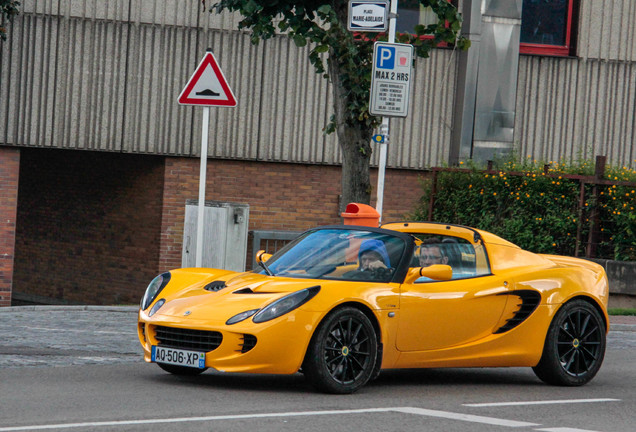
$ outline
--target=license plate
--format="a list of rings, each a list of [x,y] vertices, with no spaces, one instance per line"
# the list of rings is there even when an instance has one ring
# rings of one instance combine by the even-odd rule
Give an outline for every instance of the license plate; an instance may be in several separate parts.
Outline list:
[[[151,355],[151,361],[154,362],[171,364],[202,369],[205,368],[205,353],[172,348],[168,348],[157,346],[152,346]]]

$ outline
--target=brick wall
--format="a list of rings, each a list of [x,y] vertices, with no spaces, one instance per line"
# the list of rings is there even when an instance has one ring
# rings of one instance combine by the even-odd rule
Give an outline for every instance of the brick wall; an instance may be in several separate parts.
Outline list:
[[[158,268],[161,219],[163,176],[163,158],[151,156],[125,155],[112,153],[39,149],[22,149],[16,240],[16,254],[13,293],[25,298],[57,299],[63,302],[90,304],[136,304]]]
[[[343,223],[338,211],[338,199],[341,189],[341,167],[327,166],[220,160],[208,160],[207,172],[206,200],[246,203],[250,206],[249,230],[286,230],[301,231],[315,226]],[[180,267],[185,207],[186,199],[198,199],[199,160],[190,158],[166,158],[161,247],[159,266],[160,271]],[[411,212],[422,194],[418,179],[423,173],[405,170],[388,170],[386,174],[383,221],[403,220],[406,213]],[[375,188],[377,176],[375,169],[372,173],[372,184]],[[375,206],[375,197],[370,205]]]
[[[1,152],[3,172],[11,171],[13,176],[1,182],[0,189],[12,184],[14,201],[19,168],[20,176],[15,235],[15,256],[13,272],[13,294],[46,302],[97,304],[137,303],[149,281],[159,272],[180,267],[186,199],[198,199],[199,160],[195,158],[174,158],[81,151],[24,148],[20,151]],[[272,229],[301,231],[318,225],[339,224],[343,221],[338,212],[338,197],[340,193],[340,167],[224,160],[210,160],[208,164],[206,200],[247,203],[250,207],[250,230]],[[405,213],[410,212],[421,195],[418,178],[421,172],[390,170],[386,173],[384,221],[403,219]],[[2,277],[0,291],[8,299],[12,293]],[[0,207],[0,222],[4,220],[4,208]],[[376,176],[373,170],[372,183],[375,188]],[[14,165],[6,163],[8,156]],[[11,236],[1,235],[3,241]]]
[[[10,306],[13,281],[15,233],[16,225],[16,211],[18,195],[18,186],[20,162],[20,150],[0,147],[0,306]]]

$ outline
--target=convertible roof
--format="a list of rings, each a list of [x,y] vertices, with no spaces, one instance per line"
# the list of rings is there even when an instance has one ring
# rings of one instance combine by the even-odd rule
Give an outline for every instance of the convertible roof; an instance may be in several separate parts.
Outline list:
[[[487,244],[495,244],[515,248],[520,247],[496,235],[489,232],[461,225],[432,222],[405,221],[403,222],[393,222],[381,225],[381,228],[406,233],[427,233],[439,235],[450,235],[462,238],[473,243],[477,243],[480,240]]]

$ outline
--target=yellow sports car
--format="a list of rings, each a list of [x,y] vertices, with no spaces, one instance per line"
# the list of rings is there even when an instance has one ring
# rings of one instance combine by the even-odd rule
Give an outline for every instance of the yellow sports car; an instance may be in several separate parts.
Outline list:
[[[573,386],[585,384],[595,376],[603,362],[609,321],[607,316],[608,280],[602,267],[589,261],[567,257],[534,254],[488,232],[467,227],[435,223],[409,222],[385,224],[380,228],[346,225],[320,227],[307,231],[272,256],[262,251],[258,254],[259,269],[244,273],[202,268],[178,269],[158,275],[148,286],[139,310],[138,333],[147,360],[174,374],[198,374],[208,368],[228,372],[290,374],[301,371],[316,389],[333,393],[352,393],[378,375],[382,369],[460,367],[532,367],[538,378],[550,384]]]

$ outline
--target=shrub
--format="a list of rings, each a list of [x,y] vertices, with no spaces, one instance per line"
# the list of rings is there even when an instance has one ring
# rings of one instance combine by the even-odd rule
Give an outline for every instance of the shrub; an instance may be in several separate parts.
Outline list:
[[[567,255],[584,255],[590,230],[594,228],[589,219],[598,221],[595,249],[597,257],[621,260],[636,260],[636,216],[633,210],[636,205],[636,171],[625,167],[620,168],[608,167],[603,178],[614,183],[609,185],[593,185],[594,163],[583,160],[572,163],[551,162],[547,164],[528,159],[518,162],[510,159],[498,162],[493,170],[481,170],[470,162],[466,169],[450,169],[438,171],[434,201],[433,220],[470,226],[492,232],[515,243],[525,249],[540,253]],[[424,193],[412,217],[418,220],[427,220],[432,190],[432,179],[422,180]],[[584,195],[584,206],[579,206],[582,180]],[[581,241],[577,250],[577,231]]]

